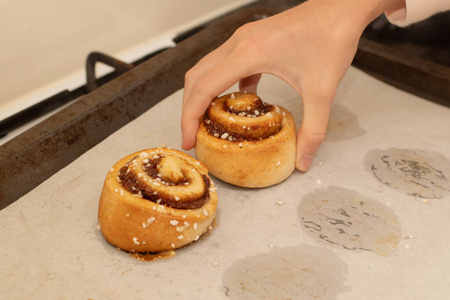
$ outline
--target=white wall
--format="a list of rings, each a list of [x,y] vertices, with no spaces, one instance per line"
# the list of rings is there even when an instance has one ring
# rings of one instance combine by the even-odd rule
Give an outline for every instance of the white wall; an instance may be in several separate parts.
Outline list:
[[[101,51],[128,62],[140,57],[156,48],[171,44],[170,38],[178,33],[215,17],[227,11],[253,1],[249,0],[111,0],[100,1],[80,0],[75,1],[57,0],[40,1],[30,0],[0,0],[0,120],[29,105],[65,88],[73,88],[84,84],[84,66],[87,55],[93,51]]]

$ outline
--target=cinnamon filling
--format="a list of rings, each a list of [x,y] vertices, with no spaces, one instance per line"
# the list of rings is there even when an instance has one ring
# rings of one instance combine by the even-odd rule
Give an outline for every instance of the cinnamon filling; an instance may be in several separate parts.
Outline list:
[[[141,174],[137,174],[129,168],[130,164],[137,158],[135,157],[120,169],[118,175],[121,185],[129,192],[133,194],[140,195],[145,199],[168,207],[179,209],[194,209],[202,207],[210,198],[209,190],[210,186],[210,179],[205,175],[201,174],[201,177],[204,182],[205,189],[203,194],[199,197],[190,197],[187,195],[181,199],[170,195],[170,190],[165,192],[157,191],[151,187],[149,183],[144,181]],[[158,165],[163,157],[161,157],[154,159],[148,159],[147,163],[142,166],[148,176],[157,181],[159,186],[161,181],[168,189],[172,186],[185,186],[191,183],[185,178],[170,180],[166,178],[162,181],[158,169]]]
[[[204,126],[205,126],[208,132],[212,135],[216,134],[216,137],[219,137],[226,133],[228,134],[228,140],[235,141],[237,142],[247,140],[253,140],[250,138],[246,138],[243,134],[235,133],[228,132],[221,124],[211,121],[208,115],[208,112],[206,112],[203,119]]]
[[[273,105],[268,104],[262,101],[258,98],[254,98],[258,100],[253,101],[252,105],[246,107],[244,103],[237,105],[236,104],[238,103],[233,103],[229,101],[226,101],[226,104],[227,112],[237,115],[244,116],[252,116],[252,117],[256,116],[263,115],[268,112],[273,110]]]
[[[202,121],[208,133],[218,138],[221,138],[233,142],[252,141],[265,139],[270,137],[279,132],[282,128],[281,123],[282,118],[278,107],[264,102],[254,94],[250,93],[233,93],[213,100],[210,106],[205,113]]]

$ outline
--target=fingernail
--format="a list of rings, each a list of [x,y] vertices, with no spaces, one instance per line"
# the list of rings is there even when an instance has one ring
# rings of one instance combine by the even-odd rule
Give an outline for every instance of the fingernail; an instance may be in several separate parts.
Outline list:
[[[304,172],[308,171],[310,167],[312,164],[313,159],[314,155],[308,154],[304,154],[300,159],[298,163],[298,168],[299,170]]]

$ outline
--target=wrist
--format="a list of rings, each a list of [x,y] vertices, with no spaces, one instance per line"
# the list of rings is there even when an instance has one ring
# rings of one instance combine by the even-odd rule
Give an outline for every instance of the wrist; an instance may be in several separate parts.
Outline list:
[[[338,1],[342,1],[347,2],[349,13],[351,14],[350,18],[358,22],[359,26],[363,29],[370,23],[375,19],[385,12],[390,10],[397,9],[400,7],[405,6],[405,0],[335,0]]]
[[[306,10],[310,14],[317,16],[319,22],[323,22],[328,23],[331,29],[337,24],[342,24],[342,26],[357,34],[361,34],[370,22],[371,22],[386,11],[398,8],[405,5],[405,0],[309,0],[297,7],[301,11]]]

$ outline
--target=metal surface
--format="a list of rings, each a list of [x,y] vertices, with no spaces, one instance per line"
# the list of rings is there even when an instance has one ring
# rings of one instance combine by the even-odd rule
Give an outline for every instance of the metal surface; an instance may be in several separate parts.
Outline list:
[[[450,67],[437,64],[389,46],[383,45],[368,39],[362,38],[359,44],[357,53],[352,64],[375,77],[392,85],[411,93],[445,106],[450,107]]]
[[[357,67],[377,78],[406,91],[450,108],[450,34],[450,11],[445,13],[437,14],[423,21],[404,28],[391,25],[383,14],[367,27],[360,41],[357,54],[353,63]]]
[[[13,130],[59,108],[83,95],[87,94],[102,85],[112,80],[125,72],[167,49],[168,48],[164,48],[149,54],[137,60],[132,64],[128,64],[120,61],[105,54],[94,52],[89,55],[86,62],[86,73],[87,81],[85,85],[72,90],[64,90],[53,95],[5,119],[0,121],[0,139]],[[99,78],[96,77],[95,72],[95,66],[96,62],[102,62],[115,68],[115,70]]]
[[[64,90],[48,98],[25,109],[5,119],[0,121],[0,138],[5,136],[11,131],[46,113],[47,113],[69,102],[74,99],[72,94],[68,90]]]
[[[95,69],[96,63],[100,62],[114,68],[117,73],[122,74],[132,69],[134,66],[112,57],[106,54],[98,52],[93,52],[88,55],[86,62],[86,82],[87,80],[86,86],[89,92],[95,90],[98,86],[96,78],[96,74]]]

